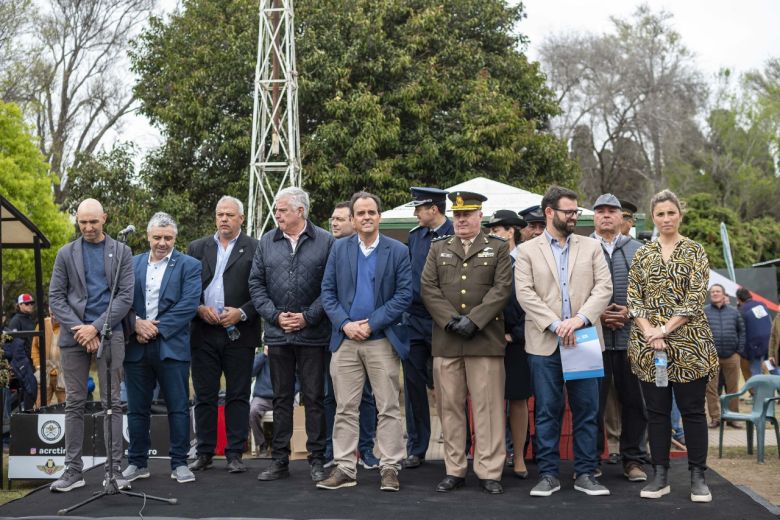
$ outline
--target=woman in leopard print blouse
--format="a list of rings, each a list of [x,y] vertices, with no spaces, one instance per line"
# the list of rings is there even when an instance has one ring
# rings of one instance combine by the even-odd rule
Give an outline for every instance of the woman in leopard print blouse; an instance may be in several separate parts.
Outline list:
[[[651,204],[653,221],[659,232],[659,240],[647,244],[637,251],[629,271],[628,305],[634,324],[629,342],[629,357],[633,371],[640,379],[648,415],[649,441],[655,477],[639,494],[644,498],[659,498],[670,492],[667,476],[671,438],[672,393],[681,412],[687,442],[689,467],[692,476],[691,501],[708,503],[712,498],[704,480],[708,443],[708,434],[704,406],[707,381],[718,374],[718,360],[711,331],[703,310],[709,277],[709,266],[706,254],[700,244],[680,235],[679,228],[682,218],[682,210],[678,199],[671,191],[665,190],[652,197]],[[654,357],[661,349],[667,353],[669,386],[656,387]]]

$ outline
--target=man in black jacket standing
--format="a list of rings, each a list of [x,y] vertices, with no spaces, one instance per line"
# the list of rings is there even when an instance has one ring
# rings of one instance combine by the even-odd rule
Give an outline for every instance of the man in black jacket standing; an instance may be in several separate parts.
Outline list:
[[[627,349],[631,326],[626,305],[629,269],[635,253],[641,247],[641,243],[620,233],[623,220],[621,204],[614,195],[608,193],[599,196],[593,207],[595,232],[592,236],[600,242],[612,276],[613,294],[609,305],[601,317],[604,335],[605,347],[603,354],[605,376],[601,382],[599,408],[599,434],[597,438],[597,450],[600,457],[604,446],[604,411],[611,382],[613,381],[620,407],[621,426],[620,441],[620,451],[625,477],[632,482],[645,481],[647,477],[642,465],[648,461],[644,446],[647,420],[638,379],[631,371],[627,353]]]
[[[248,280],[257,241],[241,232],[244,217],[243,204],[236,198],[223,195],[216,207],[216,233],[192,242],[187,249],[187,254],[201,260],[203,292],[196,316],[192,323],[191,343],[192,355],[191,367],[195,398],[195,414],[197,441],[197,459],[188,467],[194,471],[205,470],[211,466],[217,439],[217,418],[220,381],[223,372],[226,380],[225,415],[227,442],[225,450],[228,472],[242,473],[247,470],[241,459],[249,428],[249,402],[254,351],[260,340],[260,323],[249,293]]]
[[[720,377],[711,379],[707,385],[706,402],[710,417],[709,428],[716,428],[720,426],[720,411],[719,395],[720,379],[724,380],[727,393],[736,393],[738,389],[740,372],[740,352],[744,352],[745,342],[745,326],[742,317],[737,309],[727,304],[724,288],[719,284],[713,284],[709,290],[711,304],[705,306],[705,313],[709,322],[714,338],[720,366]],[[732,412],[739,412],[738,399],[730,399],[729,408]],[[731,422],[730,426],[738,428],[740,423]]]
[[[299,188],[291,187],[280,191],[275,200],[274,215],[279,227],[268,232],[261,238],[254,258],[249,284],[253,304],[264,321],[264,343],[268,345],[273,393],[274,432],[272,444],[272,463],[257,476],[260,481],[275,480],[289,476],[289,445],[293,428],[293,404],[296,369],[298,374],[305,408],[307,440],[311,479],[317,482],[325,479],[324,460],[326,436],[324,406],[324,370],[325,355],[331,332],[330,325],[320,301],[321,282],[331,246],[335,240],[330,233],[308,221],[309,195]]]

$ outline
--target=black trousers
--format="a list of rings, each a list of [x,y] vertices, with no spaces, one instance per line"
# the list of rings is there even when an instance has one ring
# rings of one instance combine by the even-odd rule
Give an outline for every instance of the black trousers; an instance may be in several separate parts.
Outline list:
[[[645,400],[648,418],[649,441],[653,465],[669,467],[669,453],[671,445],[671,411],[673,394],[681,413],[687,448],[689,469],[696,468],[706,469],[706,463],[708,448],[708,433],[705,410],[705,393],[708,378],[704,377],[687,383],[675,383],[670,381],[668,387],[656,387],[654,383],[640,382]]]
[[[241,457],[248,437],[249,427],[249,402],[251,390],[251,375],[255,346],[242,343],[242,339],[232,342],[222,326],[203,325],[200,329],[200,337],[192,340],[192,361],[191,365],[193,385],[195,394],[195,417],[198,455],[213,455],[216,447],[220,380],[223,373],[226,381],[225,405],[224,410],[227,441],[225,452],[227,458]]]
[[[290,453],[290,444],[293,428],[293,409],[295,390],[295,380],[297,374],[305,410],[305,425],[307,436],[307,449],[310,453],[309,461],[318,460],[323,462],[326,443],[326,434],[324,404],[324,366],[326,354],[326,346],[283,345],[285,346],[269,346],[269,356],[271,377],[274,396],[273,402],[274,424],[274,431],[272,443],[272,458],[288,461]]]
[[[408,359],[402,361],[404,381],[406,426],[407,426],[407,452],[408,456],[415,455],[424,459],[428,449],[431,432],[431,424],[427,388],[433,387],[432,375],[429,371],[431,360],[431,345],[423,341],[412,341]]]
[[[611,381],[614,381],[615,389],[620,406],[621,418],[620,453],[624,467],[630,463],[644,464],[649,461],[644,447],[647,428],[647,416],[638,378],[632,373],[626,350],[605,350],[603,354],[605,376],[601,382],[600,391],[597,448],[599,456],[603,453],[605,440],[604,429],[604,420],[605,406]]]

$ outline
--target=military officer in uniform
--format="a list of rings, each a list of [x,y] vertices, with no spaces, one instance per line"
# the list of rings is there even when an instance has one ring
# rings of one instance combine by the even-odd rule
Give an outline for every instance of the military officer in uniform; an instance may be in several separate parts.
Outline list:
[[[504,492],[500,482],[506,455],[504,417],[504,387],[505,383],[504,356],[505,345],[503,311],[511,292],[512,272],[507,242],[502,238],[483,234],[481,230],[483,195],[467,192],[453,192],[448,195],[453,204],[454,236],[438,238],[432,241],[421,280],[421,297],[433,320],[432,344],[434,383],[438,393],[438,412],[442,422],[446,476],[436,487],[439,492],[451,492],[464,484],[467,467],[466,448],[466,417],[464,404],[470,395],[476,437],[473,467],[484,491],[495,494]]]
[[[526,224],[521,230],[521,242],[525,242],[531,239],[541,235],[544,231],[546,224],[545,216],[540,205],[535,205],[518,212],[520,216]]]
[[[404,468],[409,469],[419,467],[423,462],[428,448],[431,431],[427,388],[433,388],[431,344],[432,340],[432,319],[424,305],[420,293],[420,281],[432,239],[453,234],[453,224],[445,215],[447,191],[434,188],[412,187],[410,190],[413,200],[406,205],[414,208],[414,214],[420,224],[409,232],[408,244],[412,268],[413,300],[404,318],[409,334],[411,347],[408,359],[403,361],[406,424],[407,430],[407,457],[404,461]]]

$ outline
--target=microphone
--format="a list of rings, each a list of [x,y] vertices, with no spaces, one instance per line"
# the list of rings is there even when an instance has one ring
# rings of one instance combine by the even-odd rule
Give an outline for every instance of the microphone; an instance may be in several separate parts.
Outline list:
[[[119,231],[118,236],[121,237],[125,237],[130,234],[135,233],[136,229],[134,225],[130,224],[125,228],[123,230]]]

